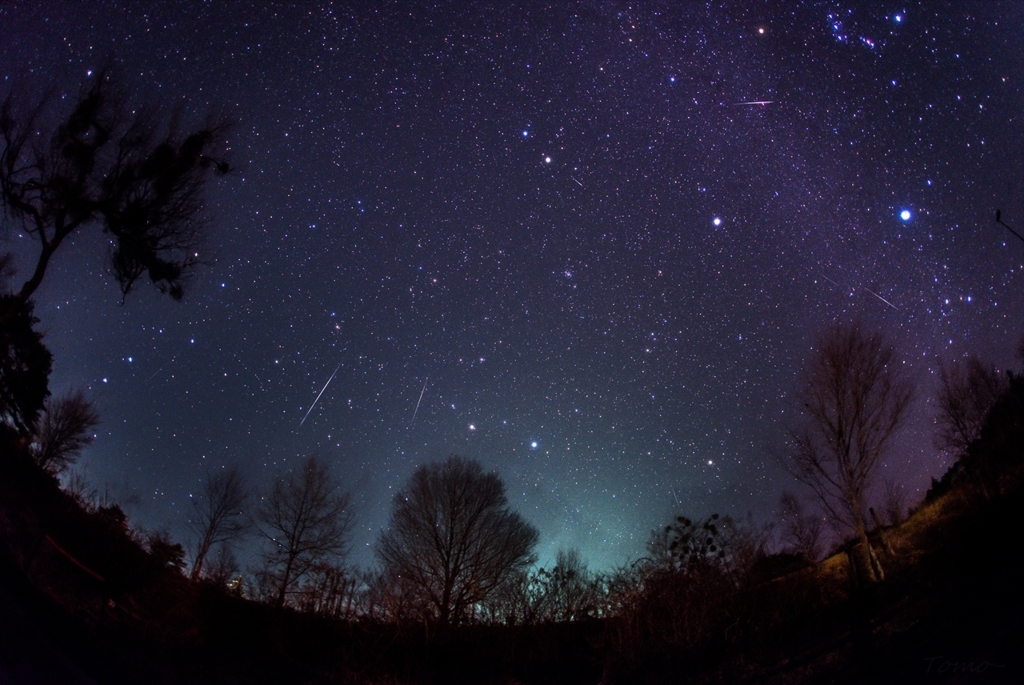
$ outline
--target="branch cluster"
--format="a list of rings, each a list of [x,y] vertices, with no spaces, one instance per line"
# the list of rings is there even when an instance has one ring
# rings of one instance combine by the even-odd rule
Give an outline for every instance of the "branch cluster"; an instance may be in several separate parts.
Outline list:
[[[227,121],[210,119],[202,129],[184,136],[179,130],[180,115],[175,115],[166,126],[152,108],[128,109],[125,96],[117,91],[109,70],[102,70],[88,83],[61,124],[50,124],[50,98],[44,97],[31,111],[22,111],[12,90],[0,106],[0,197],[6,217],[16,221],[40,246],[34,271],[16,296],[25,303],[40,285],[52,255],[72,232],[90,223],[99,223],[112,239],[111,270],[125,296],[144,273],[160,290],[179,300],[183,295],[183,279],[198,260],[198,244],[203,230],[204,185],[210,174],[227,174],[230,168],[224,148]]]
[[[502,482],[496,474],[484,473],[479,463],[453,456],[444,462],[423,466],[414,473],[406,489],[397,494],[389,527],[381,536],[376,552],[386,575],[399,593],[407,596],[401,604],[427,613],[423,616],[444,625],[460,623],[467,618],[476,605],[484,601],[534,560],[532,552],[538,538],[538,532],[509,507]]]

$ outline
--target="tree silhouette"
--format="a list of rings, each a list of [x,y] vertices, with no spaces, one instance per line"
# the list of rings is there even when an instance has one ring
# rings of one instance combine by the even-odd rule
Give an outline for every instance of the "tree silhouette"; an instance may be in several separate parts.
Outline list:
[[[939,368],[938,423],[939,428],[935,441],[938,448],[948,452],[957,458],[966,453],[971,443],[979,438],[988,412],[1010,385],[1006,375],[1001,374],[992,366],[984,363],[976,355],[971,355],[966,360],[947,363],[940,360]]]
[[[179,116],[172,116],[167,124],[151,107],[128,109],[126,95],[116,88],[109,69],[101,70],[86,83],[66,116],[57,121],[52,115],[51,98],[43,97],[32,107],[25,107],[15,88],[9,89],[0,106],[0,200],[6,225],[16,224],[39,245],[32,273],[18,290],[8,290],[7,282],[14,272],[11,254],[0,254],[0,432],[28,437],[47,397],[52,358],[35,329],[32,296],[42,282],[51,259],[68,237],[86,226],[97,225],[110,236],[111,269],[124,297],[145,273],[159,290],[181,300],[185,278],[198,260],[198,247],[204,231],[203,194],[210,175],[230,172],[224,145],[228,122],[211,118],[203,129],[185,135],[179,132]]]
[[[244,510],[248,495],[243,474],[239,468],[233,466],[207,475],[198,497],[193,499],[193,516],[188,523],[195,537],[195,549],[190,580],[198,580],[202,575],[206,558],[215,546],[227,546],[245,533],[249,526]],[[222,555],[230,551],[222,548]]]
[[[185,551],[181,544],[173,542],[168,531],[160,530],[147,535],[146,547],[156,565],[161,568],[168,568],[180,573],[184,571],[185,565]]]
[[[19,301],[12,295],[0,294],[0,311],[7,313],[0,316],[0,391],[0,432],[12,433],[17,436],[25,436],[33,431],[38,417],[49,394],[48,379],[52,365],[52,355],[42,342],[42,334],[33,329],[38,320],[33,313],[33,303],[29,301]]]
[[[537,621],[560,622],[584,619],[595,615],[598,610],[602,592],[601,579],[589,571],[586,561],[577,548],[566,550],[557,551],[555,563],[550,570],[542,568],[537,571],[538,596]]]
[[[793,494],[785,491],[780,498],[780,506],[782,517],[782,533],[783,543],[806,561],[811,562],[817,561],[821,553],[821,543],[822,523],[821,519],[806,512],[800,500]]]
[[[475,606],[512,579],[534,560],[533,550],[538,538],[538,531],[509,508],[503,484],[497,474],[484,472],[479,462],[452,456],[443,462],[430,464],[418,468],[404,489],[395,496],[390,523],[378,542],[377,553],[385,577],[401,578],[403,590],[413,595],[397,605],[419,607],[429,613],[426,617],[443,626],[458,624],[466,619]]]
[[[92,443],[93,437],[89,431],[99,423],[99,416],[89,401],[81,390],[76,390],[46,402],[42,418],[36,430],[31,451],[33,458],[39,466],[53,474],[60,474],[76,461],[82,449]]]
[[[0,327],[21,311],[44,279],[50,260],[70,234],[88,225],[99,225],[111,238],[111,270],[125,296],[144,273],[161,290],[180,300],[185,278],[198,259],[197,247],[203,234],[203,192],[210,174],[226,174],[230,169],[224,150],[227,121],[211,119],[203,129],[184,135],[179,132],[179,117],[174,115],[166,126],[152,108],[127,108],[125,95],[118,92],[109,69],[103,69],[88,81],[66,117],[59,124],[50,124],[50,98],[44,98],[29,110],[22,108],[12,88],[0,106],[0,196],[5,216],[19,223],[26,234],[37,241],[39,249],[32,275],[0,310]]]
[[[864,517],[868,490],[872,486],[882,457],[893,435],[905,420],[913,397],[913,386],[892,349],[878,333],[865,334],[857,324],[831,327],[821,336],[806,370],[797,398],[804,411],[802,419],[789,426],[790,448],[781,461],[790,473],[813,490],[833,525],[840,529],[853,530],[859,542],[862,577],[871,580],[882,580],[883,571],[870,546]]]
[[[256,513],[256,527],[267,542],[262,554],[262,567],[259,571],[260,580],[274,605],[282,607],[304,578],[321,564],[347,554],[349,536],[354,519],[348,495],[338,492],[339,484],[329,473],[326,466],[314,455],[305,460],[299,470],[276,482],[269,494],[264,497]]]

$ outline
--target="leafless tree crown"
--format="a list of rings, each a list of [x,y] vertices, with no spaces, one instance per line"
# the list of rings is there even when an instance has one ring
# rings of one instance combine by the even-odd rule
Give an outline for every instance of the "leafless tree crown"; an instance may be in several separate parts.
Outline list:
[[[195,538],[191,579],[196,580],[202,576],[206,559],[215,546],[228,546],[246,533],[249,523],[245,511],[248,494],[244,476],[239,467],[233,466],[228,468],[208,473],[198,496],[192,499],[193,511],[188,524]],[[221,554],[226,555],[231,550],[225,549]]]
[[[939,361],[939,384],[936,447],[958,457],[965,453],[972,442],[980,437],[983,424],[989,411],[998,399],[1010,387],[1007,376],[998,372],[995,368],[982,362],[977,356],[972,355],[965,360],[949,362]]]
[[[797,397],[803,410],[802,420],[789,427],[791,443],[783,463],[791,474],[814,491],[832,523],[840,528],[856,532],[866,555],[871,555],[864,518],[869,488],[873,485],[882,458],[894,434],[906,419],[914,392],[913,385],[891,346],[877,333],[865,333],[858,324],[830,327],[820,339],[808,366]]]
[[[396,495],[389,527],[381,536],[377,548],[384,576],[400,580],[399,588],[412,596],[391,603],[428,612],[426,617],[443,625],[456,624],[465,620],[477,606],[534,561],[533,550],[538,538],[537,530],[509,508],[502,482],[496,474],[484,472],[478,462],[453,456],[446,461],[419,467],[403,490]]]
[[[347,554],[349,538],[354,519],[348,494],[339,492],[339,484],[329,473],[327,467],[314,455],[305,460],[299,470],[276,482],[257,508],[256,525],[266,542],[262,556],[261,582],[271,593],[270,599],[279,607],[284,605],[291,595],[297,593],[302,582],[321,564],[342,558]]]
[[[785,491],[780,498],[783,543],[806,560],[812,562],[817,561],[821,554],[822,522],[820,515],[816,517],[813,513],[807,512],[799,499],[793,494]]]
[[[75,462],[83,449],[93,442],[91,431],[99,422],[99,415],[80,389],[56,398],[51,398],[46,402],[42,416],[36,428],[32,448],[32,456],[40,467],[54,474],[62,473]]]

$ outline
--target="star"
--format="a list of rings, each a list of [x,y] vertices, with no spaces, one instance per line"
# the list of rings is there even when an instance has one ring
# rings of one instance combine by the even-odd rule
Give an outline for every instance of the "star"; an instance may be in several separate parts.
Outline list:
[[[980,225],[1001,204],[1009,226],[1021,226],[1019,189],[1003,190],[1021,162],[1017,95],[1002,47],[1013,37],[1014,0],[988,0],[985,21],[970,21],[970,3],[950,3],[908,19],[906,2],[878,13],[827,5],[795,14],[763,8],[735,26],[722,3],[667,18],[637,2],[617,19],[633,41],[624,51],[610,45],[604,13],[581,14],[561,3],[498,14],[440,6],[428,22],[411,21],[399,7],[355,8],[339,26],[324,21],[323,40],[307,40],[304,15],[286,13],[254,33],[261,12],[244,3],[208,25],[190,21],[185,3],[168,3],[166,29],[142,42],[149,19],[106,3],[67,3],[66,16],[3,48],[6,73],[61,73],[60,92],[76,93],[99,52],[146,66],[146,76],[124,84],[144,98],[152,80],[172,105],[240,107],[247,122],[226,137],[244,174],[214,181],[206,190],[216,258],[203,261],[181,304],[149,296],[147,282],[120,308],[87,249],[90,238],[64,244],[34,308],[54,357],[50,388],[55,394],[87,378],[102,405],[104,439],[82,458],[130,474],[134,490],[168,493],[140,513],[140,526],[168,526],[175,540],[187,540],[187,519],[171,502],[200,482],[193,465],[202,453],[216,465],[252,454],[253,489],[266,489],[306,451],[339,461],[356,454],[369,466],[337,465],[360,488],[354,549],[365,549],[388,522],[396,475],[460,449],[513,484],[538,475],[541,484],[521,501],[524,517],[541,529],[540,560],[578,541],[593,570],[645,555],[644,537],[670,503],[673,515],[736,509],[768,523],[788,475],[758,465],[790,412],[782,399],[796,389],[811,340],[831,323],[865,317],[893,341],[918,373],[921,396],[935,397],[929,363],[937,354],[973,352],[1009,367],[1021,323],[1009,327],[1003,312],[1024,311],[1015,251],[990,264],[1005,229],[995,224],[968,239],[956,227]],[[923,414],[900,440],[884,476],[922,493],[941,473],[924,439],[933,419]],[[269,63],[259,79],[244,78],[247,60],[220,61],[221,50],[197,50],[188,70],[163,57],[184,44],[224,44],[233,55],[260,49],[270,37],[294,48],[294,58]],[[683,473],[669,452],[686,444],[684,463],[723,483],[693,499],[659,489]],[[600,544],[583,517],[564,517],[551,491],[575,505],[608,506],[593,494],[612,486],[631,493],[600,514]],[[344,363],[316,406],[320,424],[282,433],[279,424],[302,418],[338,362]],[[524,20],[574,28],[566,41],[522,29]],[[5,3],[17,25],[38,20],[31,3]],[[159,442],[169,422],[190,434],[187,447]],[[343,35],[368,47],[342,55],[323,47]],[[236,550],[243,568],[258,546],[255,539]],[[352,553],[353,566],[373,565],[373,553]],[[819,64],[827,62],[837,78],[821,79]],[[344,82],[344,97],[325,96]],[[944,326],[918,324],[934,315]],[[486,47],[474,60],[462,51]]]

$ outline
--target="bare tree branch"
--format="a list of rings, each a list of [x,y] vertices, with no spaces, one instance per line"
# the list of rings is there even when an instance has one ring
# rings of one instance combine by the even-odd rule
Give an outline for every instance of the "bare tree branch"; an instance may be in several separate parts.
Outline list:
[[[784,492],[780,499],[783,528],[783,542],[795,551],[808,562],[816,562],[821,554],[821,545],[822,523],[820,516],[816,518],[807,512],[798,498],[790,492]]]
[[[190,580],[198,580],[202,575],[206,558],[214,546],[222,546],[222,554],[228,553],[223,548],[244,535],[250,526],[244,510],[248,496],[244,475],[236,465],[213,473],[208,473],[198,497],[193,499],[193,516],[188,523],[195,537],[193,563]]]
[[[125,94],[116,88],[109,69],[103,69],[88,82],[61,124],[49,124],[52,97],[43,97],[32,110],[22,111],[12,89],[0,106],[0,200],[6,217],[21,224],[22,229],[39,243],[36,265],[8,308],[0,312],[0,324],[30,298],[42,282],[51,258],[68,236],[86,225],[97,224],[112,236],[111,268],[124,296],[142,275],[147,275],[157,288],[178,300],[182,297],[184,280],[198,258],[198,245],[204,230],[204,190],[210,175],[230,172],[224,142],[229,122],[212,118],[202,129],[186,135],[179,133],[175,116],[166,127],[151,108],[127,109]]]
[[[935,439],[936,447],[958,458],[966,453],[971,443],[980,437],[986,416],[999,397],[1009,388],[1008,378],[990,365],[984,363],[976,355],[949,363],[939,360],[939,385],[937,422],[939,429]]]
[[[453,456],[444,462],[423,466],[414,473],[407,486],[395,496],[390,525],[378,541],[377,552],[386,576],[403,578],[402,589],[415,596],[397,604],[424,608],[430,612],[429,618],[444,626],[464,621],[476,605],[484,601],[534,560],[532,551],[538,538],[537,531],[509,508],[502,482],[495,473],[484,473],[478,462]]]
[[[321,563],[345,556],[348,550],[348,540],[354,520],[348,494],[338,493],[338,482],[329,474],[327,467],[315,456],[309,456],[299,470],[276,482],[268,495],[263,499],[256,513],[257,529],[267,542],[262,555],[263,565],[260,571],[264,586],[271,592],[271,599],[278,607],[282,607],[304,578]]]
[[[83,449],[93,442],[91,431],[100,421],[98,414],[80,389],[46,402],[42,419],[36,430],[31,452],[34,459],[39,466],[55,475],[61,473],[75,462]]]
[[[820,339],[804,375],[803,383],[797,397],[803,409],[802,420],[790,426],[790,449],[781,462],[795,478],[809,486],[816,495],[831,522],[839,528],[854,531],[861,544],[861,551],[870,561],[863,566],[868,579],[880,579],[882,570],[870,547],[864,518],[867,494],[874,481],[882,457],[894,434],[905,420],[914,394],[913,386],[893,350],[878,333],[866,334],[855,324],[829,328]]]

